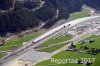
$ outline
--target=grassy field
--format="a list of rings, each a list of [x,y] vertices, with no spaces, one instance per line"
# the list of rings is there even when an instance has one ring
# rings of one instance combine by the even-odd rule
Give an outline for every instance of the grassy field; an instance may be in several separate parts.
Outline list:
[[[41,52],[50,52],[50,53],[54,51],[55,51],[60,48],[66,45],[67,44],[55,45],[56,46],[48,47],[48,48],[45,48],[38,51],[41,51]],[[68,44],[68,43],[67,43]]]
[[[100,43],[99,45],[100,41],[100,36],[92,35],[94,36],[91,36],[85,39],[87,41],[93,39],[95,40],[95,42],[90,44],[89,42],[84,43],[86,44],[82,44],[81,45],[82,41],[79,42],[77,46],[77,47],[84,46],[86,45],[87,47],[94,48],[100,48]]]
[[[73,52],[65,51],[63,51],[59,53],[52,57],[52,58],[57,59],[70,59],[68,58],[72,59],[76,59],[87,58],[94,58],[96,57],[92,55],[92,56],[88,54],[81,53]],[[51,63],[51,58],[50,60],[44,61],[36,65],[37,66],[79,66],[77,65],[81,66],[83,66],[78,64],[73,63],[75,64],[69,64],[69,63],[67,64],[63,64]]]
[[[48,40],[39,46],[48,46],[52,44],[52,45],[55,44],[66,41],[72,38],[71,36],[63,36],[59,37],[55,39],[53,38]]]
[[[4,57],[6,54],[7,53],[0,53],[0,58]]]
[[[70,51],[63,51],[53,56],[52,58],[54,58],[54,59],[69,59],[70,58],[71,59],[91,58],[92,59],[92,58],[95,58],[94,64],[90,66],[97,66],[100,65],[100,53],[96,55],[91,55],[86,53],[80,53],[80,52],[70,52]],[[47,61],[44,61],[37,64],[35,66],[87,66],[85,64],[77,64],[77,63],[65,63],[65,64],[57,64],[57,63],[53,63],[51,62],[51,59],[47,60]],[[83,45],[85,45],[91,48],[100,48],[100,44],[99,43],[100,43],[100,39],[99,36],[92,36],[85,39],[85,40],[91,40],[91,39],[95,39],[95,42],[94,43],[87,43]],[[78,48],[81,45],[82,46],[83,44],[81,44],[81,41],[77,45]],[[96,39],[95,38],[96,38]]]
[[[41,34],[31,34],[33,35],[28,35],[21,38],[17,40],[13,40],[9,41],[2,46],[0,46],[0,51],[12,50],[19,47],[23,45],[23,42],[27,42],[31,40],[40,35]]]
[[[73,20],[79,18],[85,17],[89,16],[88,12],[77,12],[70,14],[70,19]]]
[[[52,52],[66,45],[67,44],[69,44],[67,43],[65,44],[63,44],[50,47],[42,49],[39,51],[46,52]],[[84,40],[91,40],[89,39],[94,38],[98,37],[94,35],[94,36],[89,37]],[[81,45],[82,44],[79,44],[83,42],[81,40],[77,46],[80,47]],[[93,44],[94,48],[97,47],[98,49],[98,45]],[[88,43],[87,46],[91,47],[91,44]],[[48,45],[48,43],[46,43],[50,41],[49,40],[45,43]],[[98,41],[100,40],[95,40]],[[51,40],[51,39],[50,38],[50,40]],[[83,44],[83,46],[84,46],[84,45]]]

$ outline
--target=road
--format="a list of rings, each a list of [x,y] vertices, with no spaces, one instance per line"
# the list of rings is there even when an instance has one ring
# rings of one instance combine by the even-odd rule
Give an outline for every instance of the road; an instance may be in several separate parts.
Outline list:
[[[64,31],[68,29],[69,28],[71,28],[76,25],[84,22],[84,23],[89,21],[92,20],[99,19],[100,17],[100,16],[90,16],[92,17],[87,17],[74,20],[64,24],[55,28],[40,36],[34,40],[33,40],[29,42],[27,42],[29,43],[21,47],[16,50],[11,54],[5,57],[0,60],[1,66],[6,66],[11,62],[16,59],[18,59],[24,55],[22,54],[24,54],[30,51],[34,48],[46,41],[51,38],[60,34]],[[32,42],[33,42],[33,43],[32,44]]]
[[[65,46],[51,53],[41,52],[35,51],[35,53],[33,48],[33,50],[34,54],[30,52],[30,53],[25,54],[24,56],[19,59],[24,60],[28,60],[33,61],[34,64],[38,63],[42,61],[50,59],[52,56],[62,51],[67,49],[67,48],[70,44],[70,43]],[[85,38],[95,34],[98,33],[98,30],[96,29],[93,30],[90,30],[86,32],[84,32],[84,33],[80,35],[76,35],[73,39],[70,40],[70,42],[74,42],[74,44],[78,44],[76,43],[84,39]],[[40,53],[40,54],[39,55],[39,53]],[[46,54],[45,55],[45,53],[46,53]]]
[[[31,10],[34,11],[35,11],[39,9],[44,5],[45,1],[41,1],[41,4],[37,7]]]
[[[15,7],[16,0],[13,0],[12,8],[11,6],[9,9],[5,10],[0,10],[1,13],[5,13],[13,11]]]

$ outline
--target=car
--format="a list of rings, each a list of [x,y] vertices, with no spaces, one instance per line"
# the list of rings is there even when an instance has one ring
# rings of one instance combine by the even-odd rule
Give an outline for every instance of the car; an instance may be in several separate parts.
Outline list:
[[[33,45],[35,42],[32,42]]]
[[[68,24],[69,27],[71,24]]]

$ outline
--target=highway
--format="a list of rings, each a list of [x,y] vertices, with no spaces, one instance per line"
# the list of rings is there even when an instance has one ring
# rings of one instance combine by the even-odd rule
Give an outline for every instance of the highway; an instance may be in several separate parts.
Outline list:
[[[17,59],[21,56],[24,56],[22,55],[28,52],[32,49],[36,47],[49,39],[54,37],[60,34],[64,31],[65,31],[69,28],[71,28],[78,24],[82,23],[85,22],[83,23],[90,21],[91,20],[100,19],[100,16],[92,16],[90,17],[86,17],[74,20],[64,24],[55,28],[40,36],[36,38],[36,39],[29,42],[25,45],[21,47],[16,50],[11,54],[5,57],[0,60],[1,65],[0,66],[6,66],[15,59]]]
[[[59,49],[51,53],[47,53],[45,54],[45,52],[43,53],[43,52],[40,52],[40,54],[38,54],[39,53],[39,51],[36,51],[34,52],[34,49],[32,50],[33,51],[33,53],[32,52],[29,52],[27,54],[24,55],[20,58],[21,60],[30,60],[30,61],[33,61],[33,65],[39,62],[50,59],[54,55],[64,50],[66,50],[68,46],[70,45],[70,43],[69,44],[66,44],[66,46],[63,47],[61,49]],[[69,40],[70,42],[74,42],[74,44],[77,44],[77,42],[78,42],[84,39],[84,38],[91,36],[91,35],[95,35],[96,33],[98,33],[98,29],[96,28],[94,30],[89,30],[80,35],[76,35],[75,37],[73,37],[73,39]],[[33,53],[35,53],[33,54]],[[45,55],[43,56],[43,55]]]

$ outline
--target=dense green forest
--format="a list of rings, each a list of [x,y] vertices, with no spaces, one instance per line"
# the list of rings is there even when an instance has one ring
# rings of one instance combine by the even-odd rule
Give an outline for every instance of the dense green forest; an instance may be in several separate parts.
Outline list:
[[[69,17],[69,13],[70,14],[74,12],[80,11],[83,4],[85,4],[96,9],[97,10],[99,10],[100,8],[100,0],[42,0],[46,2],[45,3],[41,8],[36,10],[37,11],[31,11],[31,9],[35,9],[34,8],[39,6],[39,4],[37,3],[28,1],[23,3],[23,4],[19,2],[16,2],[14,6],[15,6],[14,10],[13,10],[10,12],[2,13],[0,12],[0,34],[1,36],[5,36],[7,32],[13,33],[23,31],[30,28],[34,28],[36,26],[41,22],[49,22],[45,25],[47,26],[43,26],[46,28],[52,26],[56,21],[60,19],[65,18],[67,19]],[[14,0],[0,0],[0,11],[9,9],[11,6],[12,8],[13,2]],[[57,9],[58,11],[59,9],[59,14],[58,18],[54,19],[54,17]],[[26,8],[28,9],[25,9]]]

